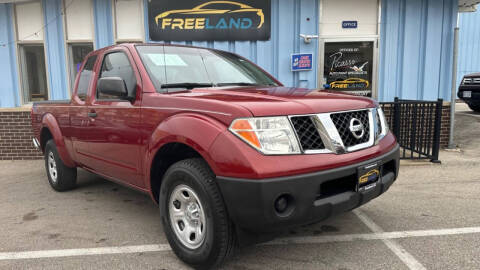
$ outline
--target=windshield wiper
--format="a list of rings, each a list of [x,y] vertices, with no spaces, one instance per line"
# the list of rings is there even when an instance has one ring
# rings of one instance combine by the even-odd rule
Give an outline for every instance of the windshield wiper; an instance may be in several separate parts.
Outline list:
[[[183,88],[190,89],[202,87],[211,87],[215,86],[211,83],[190,83],[184,82],[186,83],[180,83],[162,84],[161,87],[162,89],[169,88]]]
[[[217,83],[217,86],[231,86],[229,85],[236,86],[251,86],[262,85],[257,83],[241,82],[229,82],[227,83]]]

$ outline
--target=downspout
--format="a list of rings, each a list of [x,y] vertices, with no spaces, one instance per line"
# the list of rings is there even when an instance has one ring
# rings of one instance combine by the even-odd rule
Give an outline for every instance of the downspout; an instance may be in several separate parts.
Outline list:
[[[454,29],[454,41],[452,71],[452,82],[451,95],[450,118],[450,129],[449,138],[448,149],[455,149],[456,147],[454,140],[455,115],[456,95],[457,89],[456,84],[457,70],[458,54],[459,32],[459,17],[457,12],[457,23]]]

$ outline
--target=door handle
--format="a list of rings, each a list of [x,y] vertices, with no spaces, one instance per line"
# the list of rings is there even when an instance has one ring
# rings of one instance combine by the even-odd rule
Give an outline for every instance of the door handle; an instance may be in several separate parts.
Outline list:
[[[94,112],[88,112],[88,117],[93,118],[97,117],[97,113],[93,111]]]
[[[300,38],[301,38],[305,41],[303,42],[307,44],[311,43],[312,39],[317,39],[320,37],[317,35],[312,35],[300,34]]]

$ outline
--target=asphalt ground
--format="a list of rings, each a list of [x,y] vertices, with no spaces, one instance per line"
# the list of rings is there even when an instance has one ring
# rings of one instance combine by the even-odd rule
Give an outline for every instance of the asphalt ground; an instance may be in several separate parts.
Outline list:
[[[442,165],[408,162],[403,164],[398,179],[388,192],[357,210],[337,216],[319,224],[297,228],[271,242],[241,249],[224,265],[225,269],[480,269],[480,153],[480,114],[473,113],[462,104],[457,107],[455,141],[461,149],[456,151],[442,151],[440,155]],[[147,196],[83,171],[79,170],[79,187],[73,191],[62,193],[55,192],[48,185],[43,161],[0,161],[0,269],[189,269],[170,250],[161,226],[157,207]]]

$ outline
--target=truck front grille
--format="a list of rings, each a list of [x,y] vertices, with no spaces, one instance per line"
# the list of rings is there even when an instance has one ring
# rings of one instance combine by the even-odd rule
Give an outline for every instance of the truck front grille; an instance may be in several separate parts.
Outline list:
[[[312,116],[301,116],[299,117],[291,117],[291,121],[299,139],[301,146],[304,151],[309,150],[316,150],[325,148],[324,144],[316,127],[313,121]]]
[[[378,137],[380,134],[382,130],[381,122],[380,120],[380,116],[378,112],[378,110],[375,115],[376,116],[374,120],[375,129],[374,133],[375,131],[375,138],[379,138]]]
[[[349,147],[368,142],[370,136],[369,119],[369,115],[367,110],[363,110],[361,111],[357,111],[338,113],[331,114],[331,118],[337,129],[339,134],[340,135],[345,147]],[[358,119],[362,124],[364,128],[364,134],[360,139],[355,138],[350,130],[350,123],[352,119]]]
[[[464,78],[463,83],[466,84],[480,84],[480,78]]]
[[[381,125],[379,119],[378,114],[376,109],[368,109],[355,111],[327,113],[311,115],[294,116],[290,116],[291,123],[295,131],[301,147],[304,153],[308,154],[319,153],[338,153],[351,152],[369,147],[374,144],[375,130],[381,131]],[[358,138],[354,136],[349,126],[353,119],[357,119],[363,126],[363,136]],[[373,131],[371,131],[371,123],[373,123]],[[359,123],[355,120],[356,126]]]

